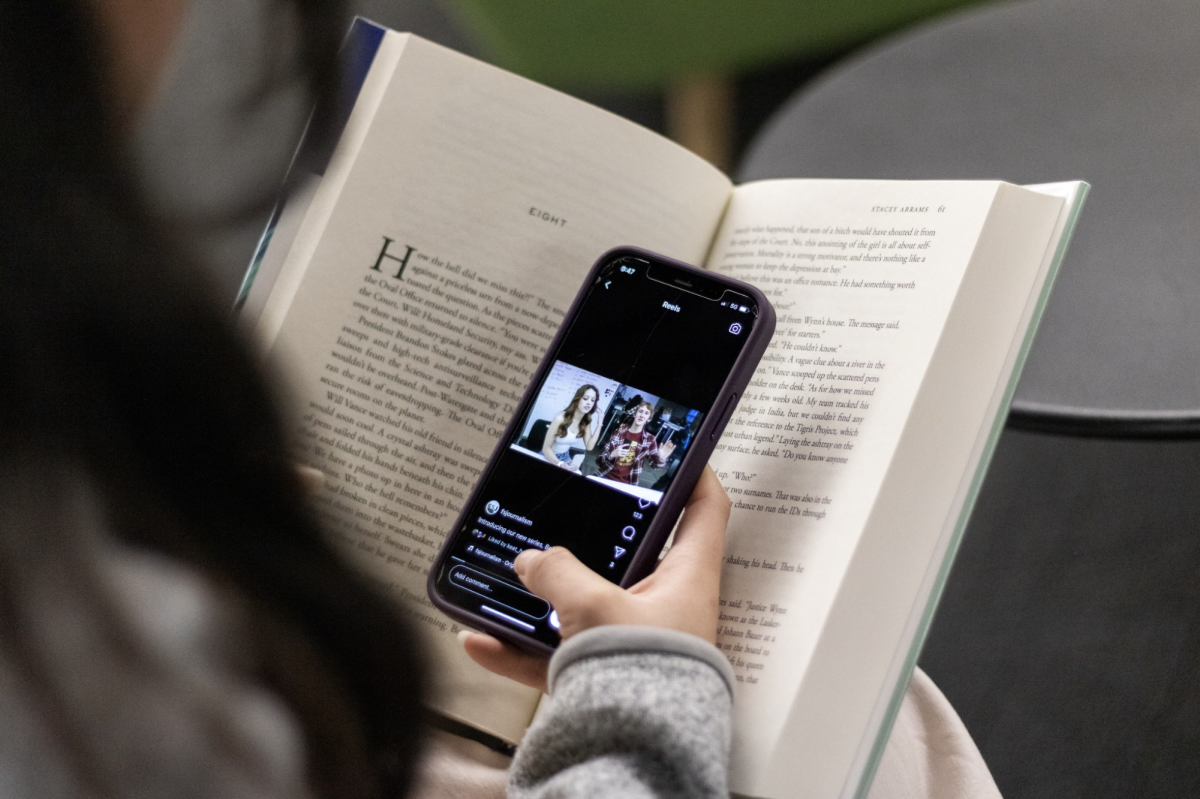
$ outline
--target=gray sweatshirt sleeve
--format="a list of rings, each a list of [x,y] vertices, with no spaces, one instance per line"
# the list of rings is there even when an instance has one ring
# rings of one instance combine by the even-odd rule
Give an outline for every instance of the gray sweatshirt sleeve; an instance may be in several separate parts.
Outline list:
[[[610,626],[586,631],[565,642],[551,660],[549,676],[551,699],[530,728],[513,762],[508,792],[510,799],[605,797],[728,797],[727,779],[733,675],[727,660],[710,644],[688,634],[652,627]]]

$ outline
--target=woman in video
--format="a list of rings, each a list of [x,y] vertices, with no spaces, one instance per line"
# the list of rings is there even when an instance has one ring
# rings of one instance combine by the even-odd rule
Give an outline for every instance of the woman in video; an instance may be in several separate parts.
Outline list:
[[[553,464],[577,472],[583,455],[596,446],[599,435],[599,416],[593,415],[599,400],[599,390],[591,384],[585,384],[577,390],[568,406],[551,421],[542,449],[543,456]]]
[[[628,425],[622,424],[610,438],[597,459],[599,470],[595,476],[633,485],[638,484],[643,466],[647,458],[653,458],[659,468],[664,467],[676,447],[674,443],[669,441],[659,446],[655,438],[644,427],[653,416],[654,406],[648,402],[641,402],[635,409],[632,422]]]

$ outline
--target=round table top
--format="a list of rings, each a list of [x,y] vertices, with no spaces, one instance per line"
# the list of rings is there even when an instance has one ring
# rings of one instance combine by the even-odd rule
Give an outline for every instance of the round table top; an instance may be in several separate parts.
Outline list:
[[[1188,0],[1037,0],[981,8],[909,31],[846,60],[794,96],[755,139],[738,175],[739,182],[776,177],[927,179],[1002,179],[1021,184],[1083,179],[1093,185],[1016,394],[1014,412],[1134,420],[1200,419],[1200,45],[1200,3]]]

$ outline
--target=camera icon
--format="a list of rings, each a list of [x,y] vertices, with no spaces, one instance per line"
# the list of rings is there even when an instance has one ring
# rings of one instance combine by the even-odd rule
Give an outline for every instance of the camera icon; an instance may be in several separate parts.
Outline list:
[[[742,331],[742,324],[734,322],[729,328],[729,332],[734,335],[739,335]]]

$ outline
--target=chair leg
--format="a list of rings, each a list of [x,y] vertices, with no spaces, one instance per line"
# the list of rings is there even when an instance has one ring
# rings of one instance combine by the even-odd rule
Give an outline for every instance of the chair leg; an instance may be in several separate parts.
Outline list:
[[[691,75],[677,80],[668,86],[666,97],[666,125],[668,136],[727,173],[732,167],[733,131],[733,82],[725,75]]]

